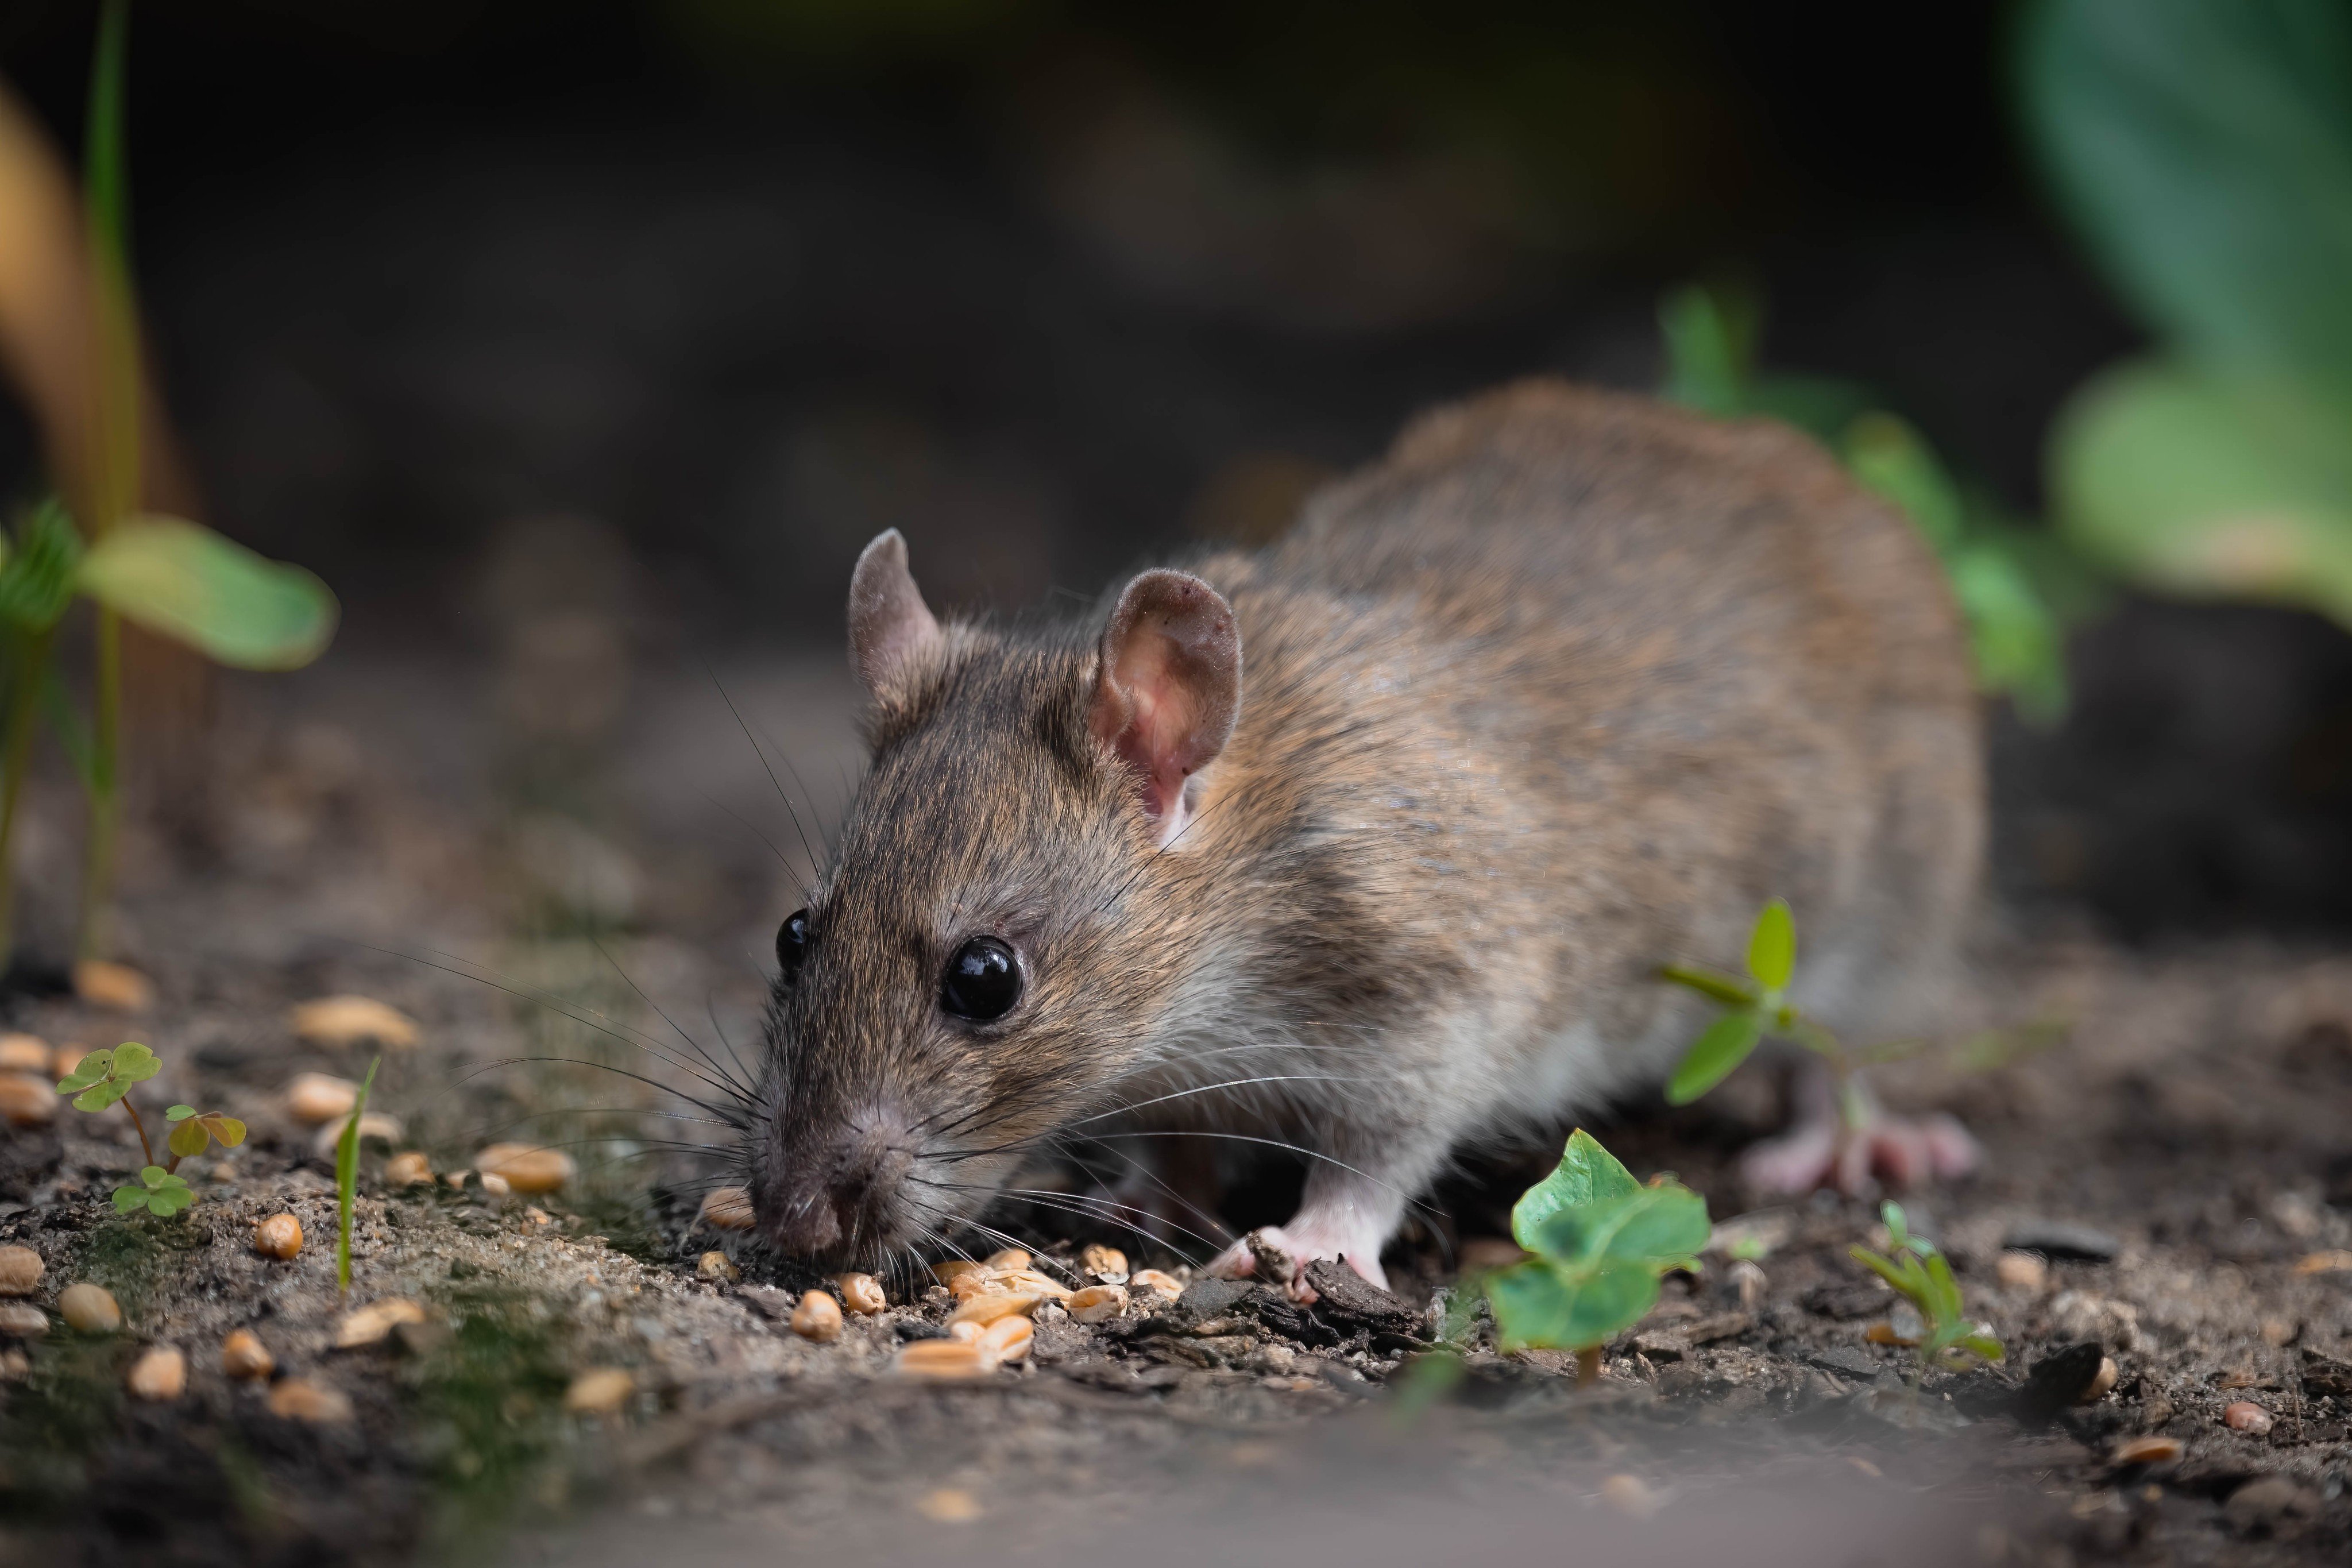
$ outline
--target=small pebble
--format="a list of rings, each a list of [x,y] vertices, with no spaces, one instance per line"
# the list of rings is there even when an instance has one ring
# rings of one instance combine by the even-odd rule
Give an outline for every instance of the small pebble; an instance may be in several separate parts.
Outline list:
[[[811,1290],[802,1297],[790,1320],[790,1327],[795,1334],[818,1342],[826,1342],[837,1339],[842,1331],[843,1320],[840,1305],[831,1295],[820,1290]]]
[[[21,1297],[30,1295],[37,1289],[45,1272],[44,1261],[37,1252],[26,1247],[12,1245],[0,1247],[0,1296]]]
[[[2165,1463],[2180,1458],[2186,1446],[2179,1439],[2162,1436],[2140,1436],[2121,1441],[2113,1450],[2112,1458],[2116,1465],[2150,1465]]]
[[[164,1403],[177,1400],[184,1393],[186,1382],[186,1363],[184,1354],[175,1347],[159,1346],[146,1351],[133,1364],[128,1375],[127,1385],[133,1395],[151,1402]]]
[[[339,1351],[373,1345],[386,1338],[398,1324],[425,1322],[427,1315],[422,1304],[411,1300],[393,1298],[363,1307],[347,1315],[339,1325],[333,1345]]]
[[[1102,1283],[1109,1285],[1122,1285],[1127,1282],[1129,1272],[1128,1258],[1119,1249],[1099,1245],[1090,1245],[1082,1251],[1080,1261],[1084,1272]]]
[[[539,1194],[557,1191],[575,1177],[577,1166],[571,1156],[557,1149],[510,1143],[494,1145],[482,1151],[475,1163],[487,1178],[492,1174],[502,1176],[514,1193]]]
[[[53,1058],[50,1047],[46,1041],[37,1037],[20,1033],[0,1034],[0,1070],[40,1075],[48,1072]]]
[[[282,1260],[290,1260],[299,1255],[304,1244],[304,1236],[299,1217],[289,1213],[281,1213],[266,1217],[255,1226],[253,1248],[262,1255]]]
[[[940,1488],[927,1493],[917,1501],[917,1507],[926,1517],[937,1522],[954,1524],[971,1523],[978,1520],[982,1511],[978,1501],[970,1491],[957,1488]]]
[[[342,1423],[352,1420],[354,1413],[350,1399],[340,1391],[302,1377],[289,1377],[274,1384],[268,1397],[268,1407],[274,1415],[315,1424]]]
[[[221,1360],[222,1370],[228,1376],[238,1379],[268,1378],[275,1368],[275,1358],[254,1332],[240,1329],[230,1332],[222,1342]]]
[[[0,1381],[18,1381],[29,1375],[31,1368],[30,1359],[23,1350],[12,1346],[0,1352]]]
[[[2231,1429],[2253,1436],[2263,1436],[2272,1431],[2274,1422],[2272,1414],[2263,1406],[2252,1401],[2239,1401],[2228,1405],[2222,1413],[2223,1423]]]
[[[884,1288],[873,1275],[861,1273],[845,1273],[834,1277],[834,1282],[840,1292],[841,1304],[850,1312],[860,1315],[875,1315],[887,1310],[888,1303]]]
[[[564,1407],[569,1413],[579,1415],[609,1415],[620,1410],[635,1391],[635,1374],[625,1369],[606,1367],[587,1370],[575,1376],[565,1394]]]
[[[1150,1290],[1171,1301],[1181,1297],[1184,1291],[1181,1283],[1169,1274],[1157,1269],[1146,1268],[1131,1274],[1129,1285],[1137,1289]]]
[[[1727,1270],[1726,1279],[1743,1309],[1752,1310],[1761,1303],[1769,1289],[1769,1279],[1764,1269],[1752,1259],[1741,1258],[1734,1261]]]
[[[145,1013],[152,1004],[153,988],[145,975],[125,964],[85,959],[73,964],[71,975],[75,994],[85,1003],[105,1010],[132,1014]]]
[[[347,1118],[358,1103],[360,1085],[351,1080],[319,1073],[302,1073],[294,1078],[287,1086],[285,1096],[288,1111],[299,1120],[314,1126]]]
[[[0,1115],[15,1125],[27,1127],[46,1125],[57,1116],[60,1101],[58,1093],[45,1079],[16,1072],[0,1072]]]
[[[360,995],[346,994],[326,997],[296,1005],[289,1019],[297,1037],[310,1043],[338,1048],[373,1040],[388,1048],[404,1049],[416,1045],[418,1027],[408,1016],[381,1001]]]
[[[895,1376],[914,1381],[939,1382],[963,1382],[985,1379],[992,1374],[995,1365],[993,1359],[977,1344],[945,1339],[912,1342],[900,1349],[889,1367]]]
[[[1108,1284],[1083,1289],[1073,1293],[1065,1304],[1070,1316],[1081,1323],[1092,1324],[1106,1321],[1120,1316],[1128,1306],[1129,1298],[1127,1290],[1118,1285]]]
[[[427,1156],[421,1152],[408,1151],[394,1154],[386,1163],[383,1173],[385,1181],[392,1185],[401,1187],[432,1184],[434,1177]]]
[[[0,1301],[0,1335],[25,1339],[44,1337],[50,1328],[48,1317],[41,1309],[28,1302],[18,1300]]]
[[[700,1219],[716,1228],[729,1230],[744,1230],[752,1227],[755,1218],[748,1190],[740,1185],[715,1188],[706,1195],[700,1209]]]
[[[66,1287],[58,1297],[58,1309],[69,1327],[82,1333],[111,1333],[121,1327],[122,1320],[121,1310],[114,1297],[103,1288],[91,1283],[79,1283]]]
[[[2004,1251],[1996,1261],[1996,1277],[2001,1288],[2038,1293],[2047,1286],[2048,1266],[2039,1254],[2022,1251]]]
[[[2094,1404],[2112,1391],[2119,1378],[2119,1369],[2112,1355],[2102,1359],[2098,1371],[2075,1402],[2084,1405]]]
[[[719,1283],[730,1283],[740,1279],[740,1270],[723,1251],[711,1250],[702,1253],[698,1261],[697,1273],[703,1279]]]

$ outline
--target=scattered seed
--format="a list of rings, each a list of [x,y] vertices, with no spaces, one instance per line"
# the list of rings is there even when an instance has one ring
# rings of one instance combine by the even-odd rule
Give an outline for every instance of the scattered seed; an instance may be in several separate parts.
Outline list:
[[[1662,1505],[1663,1500],[1654,1489],[1637,1477],[1623,1472],[1607,1477],[1600,1490],[1601,1500],[1615,1510],[1634,1518],[1646,1519],[1655,1514]]]
[[[1092,1324],[1106,1321],[1119,1316],[1125,1311],[1129,1300],[1128,1290],[1116,1284],[1106,1284],[1081,1289],[1071,1294],[1065,1305],[1071,1317],[1082,1323]]]
[[[265,1256],[289,1261],[299,1255],[304,1244],[304,1234],[299,1218],[291,1213],[279,1213],[267,1217],[257,1225],[254,1235],[254,1249]]]
[[[950,1323],[972,1322],[985,1328],[1008,1316],[1028,1316],[1045,1298],[1034,1292],[1011,1292],[977,1297],[964,1302],[950,1314]]]
[[[975,1270],[955,1276],[948,1286],[949,1293],[959,1302],[987,1295],[1006,1293],[1010,1288],[1002,1278],[983,1271]]]
[[[2186,1447],[2179,1439],[2161,1436],[2142,1436],[2125,1440],[2118,1444],[2111,1456],[2116,1465],[2152,1465],[2168,1462],[2179,1458]]]
[[[59,1105],[59,1096],[45,1079],[24,1073],[0,1072],[0,1115],[15,1125],[27,1127],[46,1125],[55,1118]]]
[[[0,1301],[0,1335],[24,1339],[44,1337],[50,1328],[47,1315],[37,1306],[20,1300]]]
[[[2267,1435],[2274,1425],[2273,1415],[2263,1406],[2252,1401],[2238,1401],[2228,1405],[2222,1413],[2223,1423],[2231,1429],[2255,1436]]]
[[[2335,1249],[2312,1253],[2300,1259],[2294,1267],[2294,1272],[2300,1277],[2327,1273],[2352,1272],[2352,1250]]]
[[[635,1392],[635,1375],[626,1369],[605,1367],[583,1371],[572,1381],[565,1396],[564,1406],[568,1413],[579,1415],[609,1415],[618,1411]]]
[[[2086,1405],[2097,1402],[2114,1388],[2118,1379],[2119,1372],[2117,1364],[2112,1356],[2102,1357],[2098,1371],[2076,1399],[2076,1404]]]
[[[975,1275],[985,1277],[987,1271],[982,1265],[963,1258],[951,1258],[934,1264],[931,1268],[931,1272],[937,1283],[952,1289],[957,1279]]]
[[[121,1327],[122,1320],[121,1310],[114,1297],[102,1287],[85,1282],[68,1286],[58,1297],[58,1309],[69,1327],[82,1333],[111,1333]]]
[[[1735,1259],[1727,1270],[1726,1278],[1733,1289],[1743,1310],[1753,1310],[1761,1303],[1769,1289],[1769,1278],[1759,1263],[1749,1258]]]
[[[536,1226],[545,1226],[554,1224],[553,1215],[535,1205],[528,1205],[523,1212],[524,1220]]]
[[[427,1315],[423,1306],[413,1300],[392,1298],[360,1309],[347,1315],[339,1325],[333,1345],[340,1350],[361,1348],[383,1342],[398,1324],[425,1322]]]
[[[32,1248],[13,1245],[0,1247],[0,1295],[19,1297],[30,1295],[37,1289],[45,1271],[45,1264],[40,1255]]]
[[[571,1181],[577,1173],[572,1157],[558,1150],[516,1143],[500,1143],[483,1150],[477,1157],[477,1166],[487,1178],[494,1174],[503,1177],[514,1192],[535,1195],[556,1191]]]
[[[447,1173],[442,1178],[451,1189],[462,1191],[467,1179],[473,1174],[470,1169],[461,1169]]]
[[[831,1342],[838,1337],[843,1329],[843,1318],[839,1303],[826,1292],[813,1289],[804,1294],[791,1316],[790,1326],[793,1332],[804,1338],[820,1342]]]
[[[353,994],[326,997],[299,1005],[291,1010],[290,1021],[297,1037],[310,1043],[338,1048],[373,1040],[388,1048],[400,1049],[415,1047],[418,1037],[417,1026],[407,1016],[380,1001]]]
[[[37,1037],[20,1033],[0,1034],[0,1071],[23,1072],[37,1075],[47,1073],[53,1058],[50,1048],[46,1041]]]
[[[1124,1285],[1127,1281],[1129,1271],[1128,1259],[1123,1252],[1117,1248],[1100,1245],[1090,1245],[1083,1250],[1080,1260],[1082,1271],[1101,1282],[1109,1285]]]
[[[2038,1254],[2022,1251],[2007,1251],[2000,1254],[1996,1263],[1996,1278],[2002,1288],[2038,1293],[2046,1287],[2048,1271],[2046,1261]]]
[[[1070,1288],[1063,1285],[1050,1277],[1034,1268],[1010,1272],[1002,1278],[1005,1289],[1019,1292],[1034,1292],[1055,1300],[1065,1300],[1073,1293]]]
[[[898,1377],[918,1381],[946,1382],[977,1381],[989,1377],[994,1370],[994,1362],[979,1345],[950,1339],[915,1341],[901,1348],[891,1363],[891,1372]]]
[[[1129,1283],[1134,1288],[1150,1290],[1173,1301],[1182,1295],[1183,1288],[1181,1283],[1167,1273],[1157,1269],[1148,1268],[1134,1272]]]
[[[1027,1269],[1032,1266],[1032,1256],[1027,1250],[1016,1247],[1011,1247],[997,1252],[985,1260],[984,1267],[992,1270],[1006,1273]]]
[[[233,1331],[224,1340],[221,1353],[222,1371],[231,1378],[247,1379],[267,1378],[275,1369],[275,1361],[270,1352],[252,1331],[241,1329]]]
[[[132,1014],[145,1013],[152,1003],[152,986],[145,975],[121,963],[84,959],[74,963],[71,976],[76,995],[90,1005],[110,1011]]]
[[[938,1522],[958,1524],[973,1522],[982,1515],[980,1504],[970,1491],[956,1488],[940,1488],[926,1494],[917,1501],[917,1507],[926,1517]]]
[[[701,1221],[719,1229],[744,1230],[753,1226],[755,1216],[748,1190],[740,1185],[715,1188],[705,1196],[699,1214]]]
[[[353,1419],[353,1409],[347,1396],[332,1387],[301,1377],[289,1377],[274,1384],[268,1397],[268,1407],[274,1415],[316,1424],[343,1423]]]
[[[152,1402],[166,1403],[177,1400],[184,1393],[186,1382],[186,1363],[184,1354],[175,1347],[157,1346],[147,1351],[134,1363],[128,1375],[127,1385],[135,1397]]]
[[[740,1270],[724,1252],[711,1249],[701,1254],[698,1261],[697,1273],[703,1279],[719,1283],[730,1283],[740,1279]]]
[[[394,1154],[386,1163],[383,1173],[385,1180],[393,1185],[402,1187],[431,1184],[435,1178],[427,1156],[421,1152],[408,1151]]]
[[[982,1331],[978,1347],[1000,1363],[1013,1363],[1026,1360],[1034,1337],[1034,1325],[1027,1318],[1008,1315]]]
[[[510,1195],[513,1190],[508,1177],[496,1173],[485,1172],[480,1174],[479,1183],[481,1190],[488,1195],[504,1198]]]
[[[17,1381],[28,1376],[31,1369],[31,1361],[23,1350],[14,1347],[0,1352],[0,1381]]]
[[[948,1324],[948,1336],[950,1340],[966,1344],[978,1344],[984,1331],[979,1323],[967,1321]]]
[[[1882,1321],[1870,1324],[1865,1331],[1864,1338],[1868,1343],[1887,1346],[1915,1346],[1919,1342],[1916,1337],[1906,1337],[1893,1323]]]
[[[370,1111],[359,1117],[359,1136],[362,1142],[369,1140],[395,1144],[403,1136],[404,1127],[397,1118],[384,1113]],[[347,1110],[342,1117],[320,1127],[313,1140],[313,1152],[322,1156],[333,1154],[349,1122],[349,1114]]]
[[[861,1273],[845,1273],[834,1277],[834,1282],[839,1290],[842,1304],[848,1311],[860,1315],[873,1315],[885,1311],[888,1304],[884,1288],[875,1277]]]
[[[319,1073],[303,1073],[291,1079],[284,1092],[289,1113],[306,1123],[316,1125],[345,1120],[358,1103],[359,1085],[352,1080]]]

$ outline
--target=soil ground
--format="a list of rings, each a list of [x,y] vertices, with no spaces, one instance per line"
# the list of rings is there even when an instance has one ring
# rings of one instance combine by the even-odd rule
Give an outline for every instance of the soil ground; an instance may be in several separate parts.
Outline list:
[[[142,1038],[167,1064],[140,1100],[227,1110],[253,1125],[245,1148],[188,1164],[201,1201],[173,1220],[117,1217],[107,1196],[140,1158],[119,1112],[0,1133],[0,1237],[43,1254],[42,1307],[73,1279],[108,1284],[128,1314],[122,1334],[86,1340],[52,1320],[0,1386],[0,1500],[12,1562],[738,1561],[855,1552],[866,1562],[1099,1553],[1126,1559],[1377,1563],[1529,1555],[1573,1539],[1605,1561],[2336,1563],[2352,1553],[2352,956],[2255,942],[2126,952],[2043,916],[1988,959],[1985,1010],[2008,1021],[2064,1020],[2067,1037],[1996,1065],[1906,1064],[1885,1076],[1891,1101],[1955,1110],[1987,1146],[1980,1174],[1906,1202],[2010,1350],[2002,1367],[1913,1376],[1906,1351],[1870,1341],[1892,1300],[1846,1253],[1874,1234],[1873,1205],[1829,1198],[1758,1212],[1735,1176],[1738,1149],[1773,1123],[1776,1089],[1760,1066],[1682,1113],[1628,1108],[1594,1129],[1638,1173],[1672,1169],[1759,1239],[1754,1272],[1712,1252],[1580,1389],[1558,1356],[1472,1353],[1463,1381],[1428,1405],[1400,1395],[1451,1258],[1505,1231],[1507,1205],[1543,1161],[1467,1172],[1392,1260],[1393,1300],[1335,1293],[1313,1309],[1209,1282],[1092,1329],[1045,1314],[1028,1365],[982,1387],[926,1388],[883,1375],[900,1343],[939,1332],[945,1294],[898,1278],[891,1309],[819,1345],[779,1321],[803,1278],[733,1234],[693,1226],[696,1166],[656,1143],[677,1101],[596,1065],[687,1080],[616,1034],[676,1043],[656,1005],[714,1054],[746,1047],[769,931],[790,906],[794,825],[709,680],[644,681],[618,712],[533,730],[530,657],[482,671],[355,655],[293,682],[229,687],[199,810],[161,815],[130,846],[120,945],[155,983],[152,1007],[131,1018],[22,985],[5,1000],[7,1028],[94,1046]],[[544,1197],[385,1184],[382,1146],[364,1160],[349,1300],[334,1289],[332,1163],[282,1098],[298,1071],[359,1075],[369,1053],[303,1045],[287,1021],[294,1003],[341,992],[379,996],[419,1020],[421,1042],[386,1056],[376,1101],[446,1173],[499,1137],[574,1145],[580,1175]],[[855,763],[840,679],[828,668],[745,664],[717,676],[818,816]],[[217,1345],[237,1327],[259,1333],[279,1370],[342,1393],[354,1419],[306,1424],[220,1372]],[[1180,1273],[1187,1259],[1142,1241],[1015,1210],[1001,1221],[1063,1266],[1091,1240]],[[356,1350],[331,1347],[348,1309],[394,1296],[424,1303],[428,1321]],[[189,1352],[186,1395],[153,1405],[122,1394],[127,1363],[153,1342]],[[609,1415],[564,1412],[575,1374],[625,1367],[636,1391]],[[253,1222],[290,1209],[310,1240],[290,1264],[253,1252]],[[39,802],[30,861],[57,863],[70,806]],[[2094,1402],[2064,1400],[2104,1354],[2119,1375]],[[2178,1456],[2134,1461],[2128,1441],[2176,1437]],[[708,1279],[698,1260],[716,1249],[741,1278]],[[2223,1424],[2238,1404],[2259,1406],[2258,1433]]]

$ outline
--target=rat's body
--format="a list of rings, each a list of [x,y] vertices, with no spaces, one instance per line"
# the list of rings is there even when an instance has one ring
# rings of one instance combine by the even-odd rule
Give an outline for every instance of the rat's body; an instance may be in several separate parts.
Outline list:
[[[1343,1256],[1377,1280],[1379,1247],[1454,1149],[1534,1131],[1664,1079],[1705,1014],[1654,976],[1660,963],[1734,953],[1757,907],[1775,893],[1792,903],[1806,940],[1796,996],[1833,1027],[1870,1030],[1949,965],[1975,892],[1984,826],[1978,718],[1961,631],[1937,567],[1912,531],[1801,436],[1765,423],[1715,423],[1633,398],[1531,383],[1424,417],[1382,464],[1318,493],[1294,531],[1258,555],[1219,554],[1132,583],[1108,619],[1045,638],[932,622],[889,535],[862,561],[852,605],[854,654],[874,694],[875,759],[777,1001],[768,1088],[773,1128],[754,1152],[754,1200],[765,1228],[794,1251],[866,1259],[971,1215],[1043,1138],[1165,1126],[1299,1144],[1314,1155],[1301,1211],[1281,1239],[1297,1257]]]

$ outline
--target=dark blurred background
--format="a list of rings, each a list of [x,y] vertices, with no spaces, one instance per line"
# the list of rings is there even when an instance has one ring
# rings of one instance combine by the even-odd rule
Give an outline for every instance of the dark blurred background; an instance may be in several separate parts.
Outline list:
[[[2036,514],[2045,427],[2070,390],[2140,340],[2044,200],[2011,107],[2007,7],[1293,0],[1092,5],[1054,0],[189,0],[136,7],[130,59],[131,238],[165,388],[215,525],[325,575],[346,604],[340,659],[479,638],[485,581],[625,572],[659,658],[747,645],[831,650],[854,552],[878,529],[898,526],[936,602],[1013,608],[1096,590],[1134,559],[1204,537],[1264,537],[1321,476],[1371,458],[1416,407],[1531,371],[1655,387],[1661,292],[1691,279],[1734,279],[1768,303],[1771,362],[1864,381],[2012,508]],[[2015,909],[2147,940],[2189,931],[2335,931],[2352,922],[2352,644],[2329,624],[2289,610],[2163,605],[2126,595],[2074,636],[2073,712],[2054,730],[1998,718],[2002,880]],[[69,153],[79,142],[94,8],[77,0],[10,0],[0,11],[0,67]],[[0,402],[0,495],[38,483],[31,427]]]

